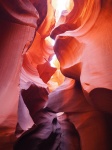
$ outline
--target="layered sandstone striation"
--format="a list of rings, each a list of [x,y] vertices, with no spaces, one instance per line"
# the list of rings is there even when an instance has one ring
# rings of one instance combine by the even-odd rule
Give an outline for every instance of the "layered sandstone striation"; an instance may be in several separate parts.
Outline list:
[[[58,149],[63,150],[111,150],[112,146],[111,142],[112,134],[112,69],[112,44],[111,40],[112,36],[112,0],[70,0],[65,9],[60,13],[56,6],[58,5],[56,0],[1,0],[0,3],[0,59],[0,121],[0,150],[12,150],[14,145],[14,150],[20,150],[24,149],[31,150],[35,149],[46,150],[54,150]],[[50,66],[50,62],[54,54],[57,56],[54,63],[55,67]],[[53,39],[55,44],[53,45],[51,38]]]

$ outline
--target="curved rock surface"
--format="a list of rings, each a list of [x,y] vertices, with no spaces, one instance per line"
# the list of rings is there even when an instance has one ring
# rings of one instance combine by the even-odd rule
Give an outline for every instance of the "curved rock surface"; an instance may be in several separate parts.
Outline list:
[[[68,7],[60,13],[56,6],[58,5],[56,0],[1,0],[0,5],[0,85],[0,150],[12,150],[14,144],[14,150],[26,149],[33,150],[39,149],[56,150],[112,150],[112,77],[112,44],[111,40],[112,36],[112,0],[70,0]],[[50,62],[55,53],[59,62],[59,63],[55,61],[55,68],[51,67]],[[50,36],[54,41],[54,47]],[[61,15],[59,19],[59,14]]]

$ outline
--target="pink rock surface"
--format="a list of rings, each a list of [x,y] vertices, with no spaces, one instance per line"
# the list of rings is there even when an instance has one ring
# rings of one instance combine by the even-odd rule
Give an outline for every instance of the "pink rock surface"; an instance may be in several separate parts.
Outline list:
[[[33,150],[38,145],[40,150],[45,149],[45,144],[47,149],[48,150],[54,150],[58,149],[63,150],[74,150],[75,148],[78,150],[112,150],[111,137],[112,139],[112,57],[112,44],[111,40],[112,36],[112,0],[71,0],[72,7],[70,6],[71,11],[65,10],[62,14],[57,24],[55,16],[56,11],[52,5],[52,1],[50,0],[1,0],[0,3],[0,103],[0,150],[11,150],[16,139],[14,132],[16,131],[20,137],[17,141],[15,146],[15,150],[21,149],[21,146],[26,149],[25,143],[31,143],[29,150]],[[54,53],[55,53],[60,63],[57,69],[50,66],[49,62]],[[54,46],[46,39],[49,35],[56,41]],[[48,86],[55,81],[60,86],[56,89]],[[60,112],[64,112],[64,115],[58,116],[56,115]],[[33,123],[36,125],[32,127]],[[58,72],[60,69],[61,73]]]

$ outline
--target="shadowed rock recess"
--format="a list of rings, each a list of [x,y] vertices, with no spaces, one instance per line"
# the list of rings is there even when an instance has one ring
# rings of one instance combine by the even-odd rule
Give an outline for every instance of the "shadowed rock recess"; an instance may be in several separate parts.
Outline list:
[[[112,0],[0,0],[0,150],[112,150]]]

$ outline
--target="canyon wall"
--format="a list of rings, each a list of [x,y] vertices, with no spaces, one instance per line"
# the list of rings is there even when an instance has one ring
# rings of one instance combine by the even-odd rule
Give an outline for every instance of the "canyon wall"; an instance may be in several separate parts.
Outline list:
[[[36,148],[45,150],[46,147],[49,150],[61,149],[62,150],[111,150],[112,146],[111,142],[112,136],[112,60],[112,44],[111,40],[112,36],[112,0],[71,0],[68,8],[63,11],[58,21],[56,19],[57,10],[53,7],[56,7],[56,1],[46,0],[1,0],[0,3],[0,59],[0,103],[0,150],[12,150],[14,145],[14,150],[21,150],[23,149],[32,150]],[[50,64],[50,61],[55,53],[59,61],[55,62],[57,68],[53,68]],[[51,37],[54,40],[55,44],[53,47]],[[58,114],[62,111],[61,115]]]

